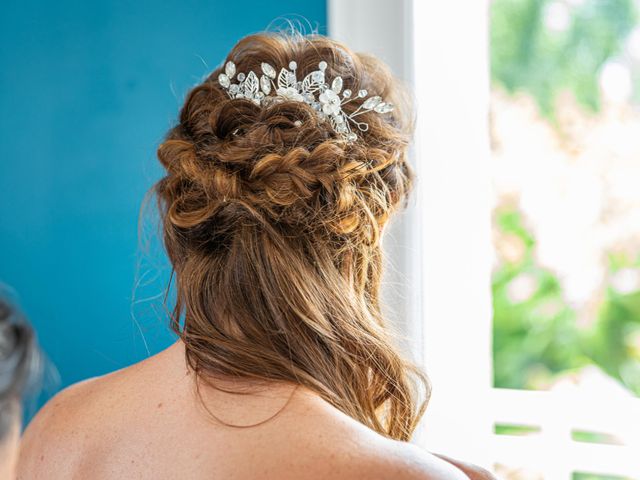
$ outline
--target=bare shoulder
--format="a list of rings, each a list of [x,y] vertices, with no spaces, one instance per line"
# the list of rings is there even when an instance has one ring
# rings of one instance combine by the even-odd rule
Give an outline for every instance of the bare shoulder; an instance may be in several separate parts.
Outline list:
[[[82,440],[87,424],[88,412],[91,408],[91,393],[99,379],[90,379],[71,386],[58,393],[42,408],[32,420],[25,431],[21,443],[18,467],[18,479],[63,478],[69,474],[75,459],[79,457]]]
[[[387,445],[378,449],[371,458],[367,459],[366,465],[361,468],[366,472],[365,476],[352,477],[357,478],[413,480],[469,480],[468,476],[450,463],[443,460],[416,445],[404,442],[388,441]]]
[[[309,412],[304,415],[296,415],[299,431],[311,438],[296,443],[312,444],[319,457],[311,457],[312,466],[308,469],[316,472],[319,478],[338,478],[342,480],[360,480],[469,480],[469,477],[453,464],[411,443],[392,440],[384,437],[334,408],[311,396],[309,400]],[[323,471],[318,465],[326,465],[329,471]]]
[[[137,414],[134,405],[140,405],[139,398],[149,393],[159,377],[158,368],[167,370],[165,358],[167,354],[162,352],[140,362],[102,376],[82,381],[64,389],[47,402],[30,422],[23,435],[18,464],[18,480],[45,479],[49,480],[71,478],[86,459],[87,452],[91,450],[101,450],[105,443],[114,438],[119,426],[126,423]]]
[[[102,437],[115,416],[110,413],[117,404],[116,397],[123,394],[120,386],[139,369],[138,364],[106,375],[85,380],[65,388],[48,401],[38,412],[28,425],[22,437],[18,466],[18,480],[70,478],[83,458],[93,439]]]
[[[87,471],[94,478],[125,478],[123,472],[139,478],[158,478],[171,472],[191,471],[189,478],[211,478],[212,468],[222,474],[233,472],[236,478],[254,478],[255,466],[259,464],[265,478],[318,480],[328,478],[343,480],[486,480],[494,477],[476,475],[469,465],[434,455],[414,445],[385,438],[337,409],[311,391],[299,388],[281,398],[278,394],[268,401],[266,393],[252,400],[243,396],[233,400],[216,390],[205,400],[214,402],[214,409],[229,415],[240,414],[238,424],[253,423],[244,421],[270,409],[269,405],[281,406],[281,399],[291,395],[291,400],[273,419],[254,429],[229,429],[209,421],[191,396],[193,379],[186,373],[181,350],[175,348],[119,371],[74,385],[62,391],[47,403],[30,423],[24,434],[18,467],[18,478],[22,480],[88,478]],[[166,454],[177,440],[185,447],[169,459]],[[197,452],[198,463],[180,453]],[[96,468],[100,468],[101,476],[95,476]],[[244,457],[251,451],[251,462]]]

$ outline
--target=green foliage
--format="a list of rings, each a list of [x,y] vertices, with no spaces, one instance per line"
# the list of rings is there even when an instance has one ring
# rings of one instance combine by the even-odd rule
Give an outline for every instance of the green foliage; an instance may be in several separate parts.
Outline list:
[[[572,475],[572,480],[632,480],[631,478],[625,477],[606,475],[597,474],[580,472],[577,472]]]
[[[598,321],[592,330],[586,334],[585,345],[588,356],[607,373],[620,381],[633,391],[640,395],[640,346],[635,346],[628,341],[635,338],[640,342],[640,290],[623,295],[611,288],[607,288],[605,301],[602,303]],[[622,265],[625,267],[638,266],[637,260]],[[612,266],[611,271],[616,272],[616,267]]]
[[[579,103],[593,111],[597,111],[600,106],[598,83],[598,74],[601,66],[608,60],[621,52],[624,41],[637,21],[632,0],[586,0],[581,6],[569,6],[570,21],[568,27],[560,32],[545,27],[545,11],[555,0],[494,0],[491,9],[491,73],[493,81],[503,86],[508,92],[525,91],[535,98],[542,112],[549,117],[553,117],[554,102],[559,91],[567,89],[575,95]]]
[[[518,261],[504,263],[494,274],[493,289],[494,327],[493,331],[494,373],[494,386],[506,388],[533,389],[543,388],[555,375],[575,370],[591,364],[596,365],[630,389],[640,395],[640,350],[626,344],[630,332],[640,331],[640,291],[622,295],[609,287],[594,324],[583,329],[576,325],[576,313],[564,300],[561,284],[553,273],[538,266],[534,258],[535,240],[524,224],[520,213],[513,207],[501,207],[495,213],[496,225],[502,235],[510,236],[524,246],[524,253]],[[513,281],[523,274],[534,280],[535,287],[526,299],[514,299],[509,290]],[[640,258],[632,259],[619,255],[611,257],[612,270],[639,265]]]
[[[561,286],[553,274],[537,266],[534,257],[535,240],[522,223],[521,215],[516,209],[505,208],[496,212],[496,223],[503,233],[521,241],[525,249],[522,259],[514,263],[506,263],[494,274],[493,287],[494,327],[493,332],[494,367],[494,384],[499,387],[514,388],[537,388],[540,382],[550,378],[553,374],[581,367],[589,362],[581,352],[579,335],[575,327],[575,313],[563,302]],[[509,286],[519,275],[528,275],[537,285],[529,298],[524,301],[514,301],[509,294]]]
[[[535,239],[526,227],[516,207],[502,207],[496,211],[496,225],[501,234],[518,243],[523,253],[516,260],[505,261],[493,277],[494,324],[494,384],[498,387],[540,389],[557,375],[594,363],[640,396],[640,292],[622,294],[611,288],[605,290],[595,321],[592,325],[578,327],[576,321],[577,313],[564,301],[561,283],[553,273],[538,266],[534,258]],[[570,2],[558,0],[493,0],[491,8],[491,73],[493,82],[511,93],[523,92],[533,97],[550,122],[555,122],[554,105],[559,92],[568,90],[587,111],[597,112],[600,108],[599,79],[601,67],[609,60],[623,56],[625,42],[637,19],[633,0],[586,0],[582,2]],[[621,269],[640,266],[640,256],[612,252],[609,256],[609,276]],[[550,7],[558,7],[567,15],[565,24],[552,30],[547,20]],[[524,277],[532,289],[525,298],[514,297],[512,290],[513,282]],[[640,80],[640,70],[637,65],[630,65],[633,74]],[[581,479],[594,478],[585,474]]]

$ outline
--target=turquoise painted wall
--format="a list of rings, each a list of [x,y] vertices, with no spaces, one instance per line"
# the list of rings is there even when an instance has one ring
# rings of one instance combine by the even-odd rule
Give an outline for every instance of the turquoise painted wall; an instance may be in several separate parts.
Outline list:
[[[147,261],[138,269],[140,252],[137,229],[139,207],[147,190],[161,173],[154,155],[157,145],[177,113],[187,90],[207,72],[206,63],[212,69],[241,36],[264,29],[280,16],[309,23],[326,33],[326,0],[230,1],[165,0],[84,2],[78,1],[27,0],[3,4],[0,20],[0,280],[14,288],[24,310],[38,331],[42,345],[61,375],[58,389],[73,382],[121,368],[161,349],[172,341],[159,298],[147,298],[160,293],[167,274]],[[137,289],[134,303],[134,282],[143,284]]]

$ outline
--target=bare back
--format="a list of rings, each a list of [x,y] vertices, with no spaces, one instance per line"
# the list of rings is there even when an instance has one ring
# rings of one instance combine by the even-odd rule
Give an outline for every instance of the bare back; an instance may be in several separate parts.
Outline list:
[[[100,378],[81,383],[64,391],[49,402],[32,422],[25,433],[18,471],[19,480],[44,479],[195,479],[317,479],[324,478],[365,479],[467,479],[461,471],[434,456],[405,443],[388,440],[338,411],[312,392],[289,385],[274,385],[253,395],[230,394],[211,389],[201,390],[204,408],[194,391],[194,376],[186,369],[183,344],[178,343],[144,362]],[[238,425],[256,425],[242,429]]]

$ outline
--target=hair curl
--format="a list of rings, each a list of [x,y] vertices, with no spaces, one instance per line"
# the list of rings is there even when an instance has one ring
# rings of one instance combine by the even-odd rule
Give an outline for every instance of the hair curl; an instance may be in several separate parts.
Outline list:
[[[397,105],[390,114],[366,113],[360,118],[370,125],[352,144],[341,138],[305,103],[288,101],[261,108],[246,99],[230,99],[218,83],[219,67],[189,92],[176,125],[171,128],[156,152],[167,173],[155,186],[163,224],[164,243],[176,275],[177,296],[171,324],[186,346],[187,361],[200,377],[227,376],[290,381],[312,389],[337,408],[378,432],[393,439],[408,440],[425,408],[429,392],[427,377],[397,352],[384,325],[379,303],[382,256],[379,238],[391,213],[405,206],[415,176],[406,158],[412,131],[412,112],[398,81],[383,63],[371,56],[351,52],[346,46],[320,35],[289,35],[272,33],[247,36],[232,49],[225,62],[232,60],[240,71],[259,71],[262,61],[280,68],[295,59],[301,76],[317,68],[319,60],[328,62],[327,77],[342,76],[345,87],[355,91],[363,88]],[[427,397],[418,401],[420,382]],[[357,107],[351,103],[342,107],[349,113]]]

